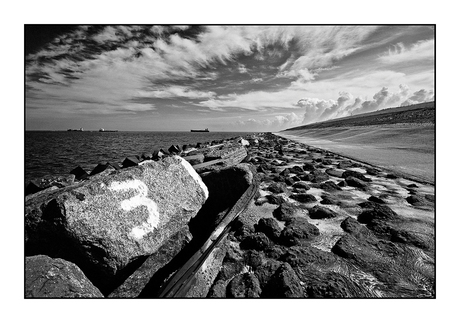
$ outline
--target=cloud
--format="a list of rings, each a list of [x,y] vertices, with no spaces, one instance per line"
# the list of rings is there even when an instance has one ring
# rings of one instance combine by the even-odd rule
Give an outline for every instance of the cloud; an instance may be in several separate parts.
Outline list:
[[[210,98],[214,97],[217,93],[210,91],[201,91],[195,90],[182,86],[171,86],[166,88],[158,90],[146,91],[144,90],[136,92],[138,97],[151,98],[171,98],[182,97],[192,99],[197,99]]]
[[[238,64],[238,69],[239,73],[244,74],[244,73],[248,73],[248,71],[244,64]]]
[[[379,62],[387,64],[393,64],[409,62],[424,60],[434,61],[434,39],[420,41],[414,44],[409,47],[407,47],[401,42],[389,48],[387,53],[379,57],[378,60]]]
[[[268,118],[263,118],[257,119],[251,118],[244,120],[236,120],[233,124],[239,128],[251,131],[276,131],[295,126],[300,125],[303,117],[292,112],[291,113],[282,115],[276,115],[272,117]]]
[[[354,98],[353,95],[347,92],[340,92],[337,100],[322,100],[315,98],[305,98],[298,101],[296,105],[305,109],[303,123],[304,124],[353,115],[375,111],[384,108],[402,106],[410,104],[420,103],[434,100],[434,94],[433,90],[428,90],[422,89],[410,95],[409,86],[401,84],[397,92],[391,92],[386,86],[373,95],[372,100],[365,100],[361,97]]]

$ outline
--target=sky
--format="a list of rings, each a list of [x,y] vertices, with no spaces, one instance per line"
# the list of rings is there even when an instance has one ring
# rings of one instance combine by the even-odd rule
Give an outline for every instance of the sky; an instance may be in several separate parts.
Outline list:
[[[136,131],[185,131],[208,128],[212,131],[276,131],[300,125],[388,108],[434,100],[434,28],[430,25],[298,25],[294,26],[282,25],[176,25],[25,25],[25,112],[26,130],[109,129]]]

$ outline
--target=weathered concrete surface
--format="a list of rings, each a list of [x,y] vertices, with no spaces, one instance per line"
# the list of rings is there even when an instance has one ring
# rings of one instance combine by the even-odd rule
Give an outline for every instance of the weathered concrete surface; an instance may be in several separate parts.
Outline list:
[[[47,254],[54,257],[58,256],[76,263],[95,284],[104,292],[109,292],[115,276],[130,263],[140,257],[149,255],[158,250],[163,243],[187,224],[196,214],[208,197],[208,190],[190,164],[178,156],[166,158],[158,162],[146,161],[137,166],[113,172],[110,176],[97,176],[82,183],[45,194],[36,194],[26,198],[25,222],[26,240],[26,255]]]
[[[27,257],[25,263],[25,298],[101,298],[105,296],[94,286],[76,265],[62,259],[53,259],[44,255],[36,255],[38,256]]]

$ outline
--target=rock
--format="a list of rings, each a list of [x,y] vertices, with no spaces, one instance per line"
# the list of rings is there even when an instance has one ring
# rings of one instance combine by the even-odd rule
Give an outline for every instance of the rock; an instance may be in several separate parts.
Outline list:
[[[347,217],[340,225],[343,230],[348,233],[358,238],[362,238],[363,236],[367,237],[373,235],[371,231],[363,225],[361,224],[355,219],[351,217]]]
[[[149,286],[148,284],[152,277],[169,263],[191,240],[192,237],[187,227],[185,227],[166,241],[160,248],[146,259],[142,263],[132,274],[113,291],[107,296],[110,298],[125,298],[148,297],[148,298],[157,297],[157,290]]]
[[[361,173],[356,171],[348,170],[347,170],[342,173],[342,178],[354,177],[355,178],[365,182],[371,182],[372,180]]]
[[[244,259],[245,259],[245,263],[253,269],[259,267],[264,261],[264,257],[262,252],[257,251],[253,250],[248,250],[250,251],[246,252]]]
[[[308,298],[329,298],[333,299],[342,298],[362,298],[363,295],[370,296],[365,294],[365,289],[361,288],[349,278],[339,273],[333,272],[322,273],[317,271],[308,276],[305,282],[305,293]]]
[[[341,190],[341,189],[338,185],[331,181],[327,181],[320,184],[320,188],[326,191],[332,191]]]
[[[313,178],[309,180],[314,183],[319,183],[325,181],[327,181],[329,178],[329,176],[325,173],[319,170],[316,170],[310,173],[310,175],[313,175]]]
[[[165,151],[162,149],[160,148],[156,148],[158,149],[154,149],[152,153],[152,160],[158,160],[166,156],[167,155]]]
[[[207,296],[209,298],[225,298],[226,296],[226,292],[227,284],[225,280],[216,280],[210,290]]]
[[[399,177],[397,175],[390,173],[388,174],[387,174],[386,178],[391,179],[396,179]]]
[[[270,179],[276,182],[285,182],[285,177],[281,176],[277,174],[270,174]]]
[[[385,201],[384,201],[381,199],[372,195],[368,198],[369,201],[374,202],[380,204],[386,204]]]
[[[128,156],[130,157],[126,157],[122,163],[122,167],[125,168],[129,167],[138,166],[138,165],[140,162],[139,158],[136,157],[138,156]]]
[[[238,275],[232,279],[227,288],[227,297],[236,298],[256,298],[260,297],[261,291],[262,293],[259,282],[257,278],[254,274],[248,272]]]
[[[118,165],[114,166],[110,163],[106,163],[100,163],[91,171],[90,176],[92,176],[100,173],[107,170],[111,170],[116,171],[114,170],[119,170],[120,168]]]
[[[271,194],[273,195],[270,195],[266,196],[267,202],[271,204],[274,204],[279,205],[286,201],[285,200],[282,196]]]
[[[288,190],[286,184],[282,183],[271,183],[267,188],[267,190],[271,192],[276,194],[283,193],[287,192]]]
[[[36,256],[26,257],[25,264],[25,298],[104,298],[103,294],[95,287],[75,264],[59,258],[54,259],[44,255],[38,255]]]
[[[342,181],[337,184],[339,187],[346,187],[347,185],[345,181]]]
[[[416,195],[412,195],[408,197],[407,196],[406,201],[412,205],[417,206],[425,206],[426,204],[426,202],[424,198]]]
[[[280,175],[285,177],[289,175],[290,174],[290,170],[287,168],[285,169],[279,173]]]
[[[294,166],[289,169],[289,170],[291,174],[297,174],[299,175],[304,174],[304,170],[299,166]]]
[[[291,177],[286,177],[285,180],[285,184],[291,186],[297,182]]]
[[[311,163],[305,163],[303,166],[303,170],[306,171],[314,171],[316,169],[314,165]]]
[[[390,233],[391,235],[391,241],[396,242],[398,242],[406,244],[410,244],[416,247],[423,249],[428,249],[430,248],[432,244],[430,244],[428,239],[422,235],[417,233],[402,229],[396,228],[395,229],[391,229]]]
[[[303,289],[300,283],[300,280],[292,268],[288,263],[282,263],[279,267],[269,280],[267,284],[263,290],[262,297],[279,298],[287,298],[285,297],[294,298],[303,297]]]
[[[342,203],[342,202],[335,198],[329,195],[323,195],[321,196],[322,200],[320,202],[321,204],[326,205],[341,205]]]
[[[76,167],[69,173],[75,175],[75,180],[81,180],[85,179],[89,176],[87,172],[82,168],[79,166]]]
[[[417,187],[419,186],[414,183],[407,185],[408,188],[419,188]]]
[[[273,245],[264,250],[264,253],[266,257],[274,259],[278,259],[286,252],[287,248],[283,246],[277,245]]]
[[[343,162],[339,162],[338,167],[338,168],[343,169],[344,169],[348,168],[352,166],[352,162],[350,161],[341,161]]]
[[[208,190],[199,176],[187,162],[178,156],[166,158],[159,162],[147,161],[138,166],[121,170],[110,176],[95,176],[81,183],[36,197],[26,198],[25,213],[26,255],[44,254],[65,259],[76,263],[104,294],[111,288],[115,278],[123,268],[136,259],[154,253],[169,238],[184,227],[196,214],[208,197]]]
[[[346,184],[349,186],[358,188],[363,189],[367,188],[368,184],[365,182],[352,176],[350,176],[345,179]],[[340,187],[340,182],[339,185]]]
[[[284,202],[280,204],[278,208],[273,211],[273,214],[275,218],[281,221],[286,221],[301,213],[301,211],[298,207],[291,203],[287,202]]]
[[[335,212],[327,208],[317,205],[316,204],[313,208],[309,209],[309,215],[311,219],[316,219],[333,218],[338,216],[339,215]]]
[[[192,155],[189,155],[184,157],[184,159],[192,165],[195,165],[200,164],[204,162],[204,155],[202,154],[196,154]]]
[[[299,202],[304,203],[310,203],[315,202],[317,201],[316,197],[310,194],[304,193],[296,193],[298,194],[293,194],[292,193],[291,198]]]
[[[181,149],[178,145],[171,145],[168,149],[168,151],[172,154],[180,154],[182,150]]]
[[[398,219],[399,217],[390,207],[376,203],[372,202],[365,202],[358,204],[362,209],[363,207],[363,211],[358,217],[358,221],[362,223],[369,223],[376,220],[385,221]]]
[[[314,247],[307,245],[302,246],[294,246],[289,248],[279,259],[282,261],[289,263],[293,267],[302,267],[316,265],[327,266],[334,265],[337,261],[337,256],[330,252],[327,252]]]
[[[342,173],[344,172],[340,171],[339,171],[335,169],[327,168],[329,169],[325,170],[325,173],[331,176],[340,178],[342,177]]]
[[[272,240],[276,241],[280,235],[281,231],[281,230],[277,222],[274,218],[261,218],[258,222],[254,227],[256,232],[261,232],[263,233]]]
[[[254,273],[258,279],[261,288],[264,289],[264,288],[273,274],[275,273],[277,269],[281,266],[282,262],[272,259],[267,259],[267,261],[256,268],[255,269]]]
[[[144,160],[151,160],[153,156],[151,153],[143,152],[141,156],[141,159]]]
[[[228,280],[232,278],[243,270],[244,266],[244,262],[242,261],[238,262],[228,261],[224,261],[216,279],[219,280]]]
[[[75,176],[74,174],[69,174],[67,175],[48,175],[41,178],[34,179],[30,181],[26,187],[25,192],[26,195],[33,194],[43,190],[50,187],[55,186],[58,188],[69,186],[74,184]]]
[[[309,222],[303,218],[293,218],[286,221],[286,226],[282,231],[279,238],[280,244],[287,246],[299,245],[306,241],[310,240],[319,235],[319,231],[317,227]]]
[[[429,202],[434,203],[435,203],[435,195],[430,194],[426,194],[425,197]]]
[[[270,240],[264,233],[260,232],[256,232],[256,233],[251,234],[244,238],[240,245],[243,249],[263,250],[270,246],[272,243]]]
[[[366,173],[370,175],[373,175],[374,176],[379,174],[381,172],[377,169],[369,168],[366,168]]]
[[[311,189],[310,188],[310,187],[307,183],[303,182],[299,182],[301,181],[297,182],[293,185],[293,188],[299,188],[307,190]]]

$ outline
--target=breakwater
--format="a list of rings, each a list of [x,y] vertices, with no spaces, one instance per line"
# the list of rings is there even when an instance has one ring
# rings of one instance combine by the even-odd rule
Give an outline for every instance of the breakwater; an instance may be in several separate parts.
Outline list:
[[[66,187],[45,190],[26,197],[26,240],[26,255],[30,265],[30,278],[41,268],[42,281],[56,279],[43,264],[61,258],[80,267],[89,279],[83,286],[90,286],[85,293],[68,296],[53,294],[33,294],[43,286],[29,285],[30,297],[119,297],[275,297],[352,298],[375,297],[434,297],[434,187],[428,184],[405,179],[389,171],[301,143],[269,134],[256,134],[186,150],[174,144],[167,150],[152,151],[151,159],[137,162],[136,156],[127,156],[120,170],[108,167],[98,174],[89,175]],[[78,214],[82,228],[104,232],[90,246],[86,233],[77,234],[68,217],[78,210],[85,210]],[[167,195],[174,201],[183,201],[191,212],[174,218],[173,214],[161,216],[172,203],[160,204]],[[140,254],[129,246],[133,256],[130,260],[115,250],[137,238],[142,240],[132,245],[145,246]],[[185,193],[171,188],[185,176],[188,183]],[[40,250],[36,247],[43,242],[44,233],[53,240]],[[114,198],[96,210],[91,206],[105,201],[108,195]],[[109,214],[89,217],[92,212],[102,212],[107,206]],[[157,229],[163,225],[170,228],[164,236]],[[69,271],[83,279],[72,265],[66,265]],[[50,248],[63,245],[71,247],[70,251]],[[136,215],[133,223],[127,222],[126,214]],[[64,279],[57,285],[65,288],[71,283]],[[160,216],[155,216],[155,208],[150,200],[157,204]],[[52,258],[31,258],[44,253]],[[209,194],[205,202],[200,197],[206,196],[204,186]],[[157,190],[157,180],[164,184]],[[118,215],[113,219],[107,220],[111,214]],[[59,244],[62,239],[71,243]],[[170,221],[179,225],[169,226]],[[180,171],[182,176],[173,175]]]

